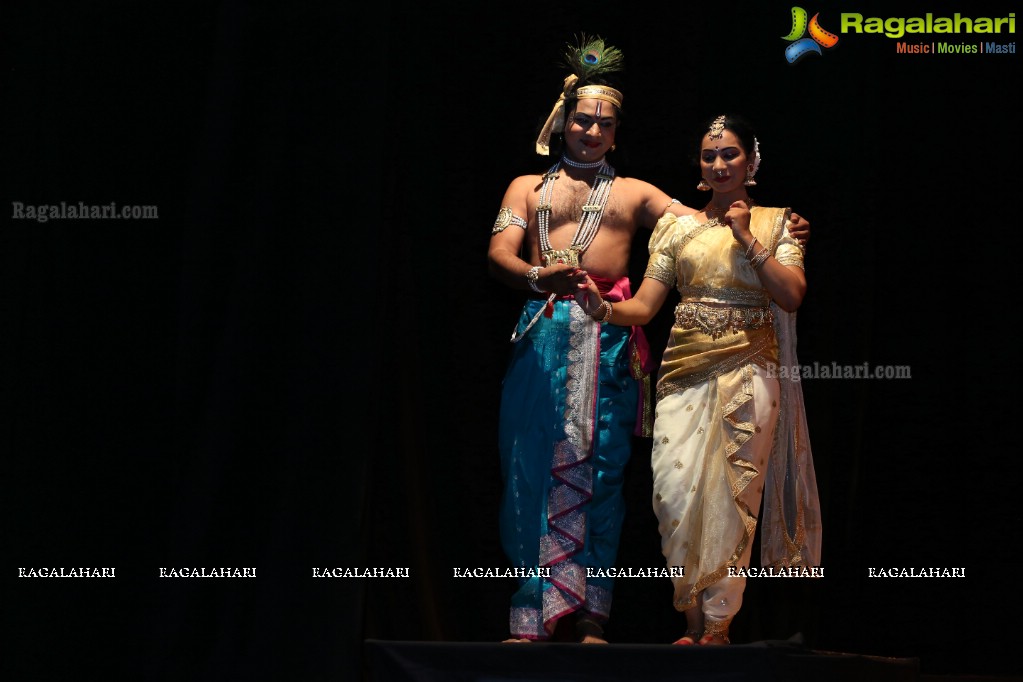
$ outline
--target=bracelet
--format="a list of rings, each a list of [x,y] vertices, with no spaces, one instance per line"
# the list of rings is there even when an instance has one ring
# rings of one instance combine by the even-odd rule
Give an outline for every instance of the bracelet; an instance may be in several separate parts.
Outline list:
[[[749,261],[754,270],[758,269],[770,256],[769,250],[765,247],[759,252]]]
[[[604,300],[591,316],[597,321],[601,323],[608,323],[610,320],[612,315],[613,309],[611,302]]]
[[[541,266],[534,266],[529,269],[525,275],[525,277],[530,288],[537,293],[544,293],[543,289],[540,289],[537,282]]]
[[[756,237],[750,242],[750,243],[745,252],[744,257],[748,260],[750,259],[750,255],[754,246],[758,241]]]

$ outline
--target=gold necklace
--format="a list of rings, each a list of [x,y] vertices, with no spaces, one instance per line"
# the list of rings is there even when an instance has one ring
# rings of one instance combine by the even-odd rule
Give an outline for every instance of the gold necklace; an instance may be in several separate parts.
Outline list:
[[[729,209],[730,205],[723,208],[713,207],[710,203],[704,209],[704,213],[709,217],[707,218],[718,219],[723,218]],[[755,203],[751,198],[747,197],[744,199],[740,199],[746,203],[748,208],[751,209],[757,205]]]

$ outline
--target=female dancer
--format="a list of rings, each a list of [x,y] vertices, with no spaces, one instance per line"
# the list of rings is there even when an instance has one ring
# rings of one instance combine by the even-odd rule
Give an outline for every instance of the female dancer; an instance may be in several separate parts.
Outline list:
[[[728,628],[741,603],[759,515],[762,525],[761,566],[788,570],[819,566],[821,529],[819,505],[795,356],[795,313],[806,291],[802,246],[788,233],[790,209],[757,206],[748,193],[760,164],[759,145],[748,124],[737,116],[719,116],[710,123],[700,145],[701,189],[713,190],[710,201],[701,212],[681,217],[668,213],[659,220],[650,240],[650,257],[642,285],[631,301],[605,302],[590,279],[581,285],[577,298],[584,310],[600,323],[643,325],[650,321],[675,285],[681,296],[658,374],[652,457],[654,505],[668,567],[684,566],[684,576],[673,578],[675,607],[686,614],[687,631],[675,644],[728,644]],[[779,382],[777,367],[792,368],[795,380]]]

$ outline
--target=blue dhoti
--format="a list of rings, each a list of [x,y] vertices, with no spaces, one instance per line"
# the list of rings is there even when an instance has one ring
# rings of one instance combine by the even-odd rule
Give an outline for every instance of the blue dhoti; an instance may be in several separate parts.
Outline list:
[[[634,362],[632,328],[594,322],[573,300],[556,300],[516,345],[503,383],[499,435],[504,491],[500,512],[500,530],[503,549],[514,567],[527,571],[511,601],[510,631],[517,638],[547,639],[562,616],[579,611],[601,623],[609,616],[614,580],[610,577],[587,574],[614,567],[624,515],[622,483],[636,425],[639,390],[629,363]],[[530,299],[524,308],[516,331],[521,334],[547,302]]]

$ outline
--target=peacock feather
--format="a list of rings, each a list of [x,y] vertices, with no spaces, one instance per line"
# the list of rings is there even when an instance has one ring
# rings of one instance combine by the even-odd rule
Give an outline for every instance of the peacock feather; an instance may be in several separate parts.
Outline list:
[[[583,34],[578,37],[578,44],[574,46],[569,44],[564,55],[564,62],[580,80],[587,81],[595,76],[623,70],[624,65],[624,54],[618,49],[607,44],[599,37],[591,37]]]

